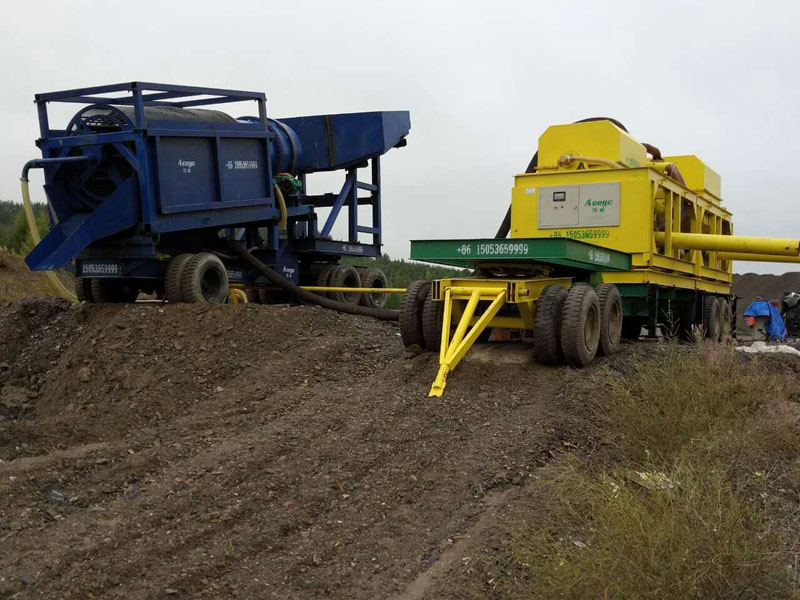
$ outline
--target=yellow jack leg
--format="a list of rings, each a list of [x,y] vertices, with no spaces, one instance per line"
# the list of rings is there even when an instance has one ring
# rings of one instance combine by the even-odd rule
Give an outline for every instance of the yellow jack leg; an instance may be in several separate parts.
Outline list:
[[[441,364],[435,380],[429,393],[429,397],[441,397],[444,391],[448,374],[450,369],[446,364]]]
[[[503,289],[491,295],[492,302],[470,329],[469,324],[474,315],[482,294],[486,294],[487,289],[474,288],[471,293],[452,338],[450,340],[450,331],[453,300],[450,289],[446,289],[444,301],[444,311],[439,371],[430,391],[429,397],[441,397],[445,388],[448,374],[452,371],[505,303],[507,290]]]

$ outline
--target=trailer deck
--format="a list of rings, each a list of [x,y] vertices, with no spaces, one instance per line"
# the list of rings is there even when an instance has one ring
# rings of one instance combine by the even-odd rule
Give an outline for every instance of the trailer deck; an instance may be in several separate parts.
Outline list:
[[[627,253],[568,238],[548,238],[479,239],[417,240],[411,242],[410,259],[450,266],[465,268],[477,268],[486,263],[506,262],[521,263],[529,262],[534,264],[553,265],[588,271],[629,271],[631,267],[631,256]]]

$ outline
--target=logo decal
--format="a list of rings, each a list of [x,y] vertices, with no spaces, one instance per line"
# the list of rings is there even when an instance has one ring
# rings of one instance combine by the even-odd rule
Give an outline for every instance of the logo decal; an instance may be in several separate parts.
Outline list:
[[[182,169],[182,173],[192,173],[192,168],[196,166],[196,160],[191,160],[179,159],[177,164],[178,168]]]

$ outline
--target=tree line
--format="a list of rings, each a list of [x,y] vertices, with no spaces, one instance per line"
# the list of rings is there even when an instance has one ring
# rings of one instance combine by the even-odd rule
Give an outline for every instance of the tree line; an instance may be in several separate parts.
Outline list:
[[[13,253],[20,254],[26,254],[33,248],[34,244],[28,228],[22,205],[11,201],[0,200],[0,248],[5,248]],[[49,223],[48,210],[46,204],[34,203],[33,208],[35,218],[42,237],[49,229]]]

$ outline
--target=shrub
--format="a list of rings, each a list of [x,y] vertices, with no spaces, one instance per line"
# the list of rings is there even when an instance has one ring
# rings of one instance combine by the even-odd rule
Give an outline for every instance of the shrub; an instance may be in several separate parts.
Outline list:
[[[478,585],[505,598],[800,598],[800,548],[796,529],[800,518],[800,471],[795,464],[800,447],[798,392],[800,385],[794,373],[774,368],[771,359],[749,359],[722,345],[681,346],[667,343],[643,359],[634,359],[603,372],[591,382],[577,382],[593,389],[589,407],[590,419],[600,424],[601,437],[619,450],[582,463],[572,455],[543,468],[526,493],[530,495],[531,512],[507,524],[510,532],[499,551],[475,558],[476,571],[492,572],[491,586],[484,581]]]

